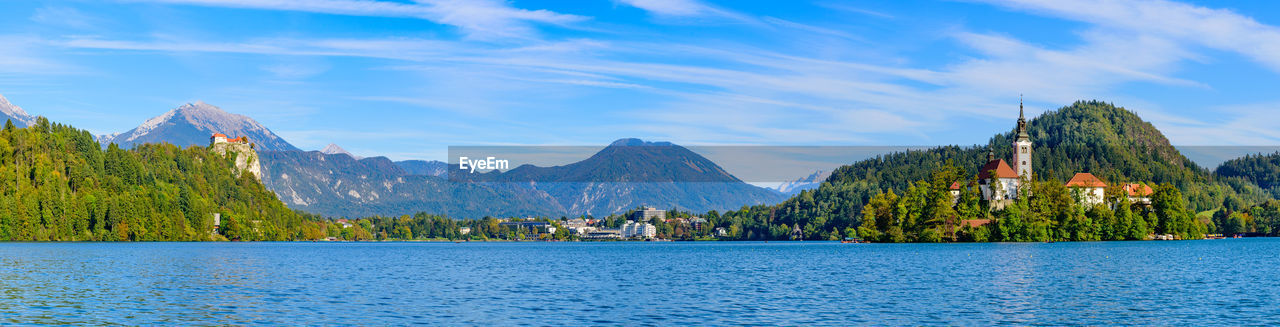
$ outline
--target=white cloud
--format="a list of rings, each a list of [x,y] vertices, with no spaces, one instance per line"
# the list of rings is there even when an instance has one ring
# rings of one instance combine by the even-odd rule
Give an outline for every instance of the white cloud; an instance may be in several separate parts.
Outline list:
[[[756,19],[747,15],[730,10],[707,4],[697,0],[615,0],[619,3],[644,10],[655,16],[662,18],[720,18],[743,22],[756,23]]]
[[[500,0],[420,0],[414,3],[366,0],[308,0],[304,1],[286,0],[124,0],[128,1],[269,10],[294,11],[342,15],[414,18],[429,20],[441,24],[455,26],[471,37],[483,39],[498,38],[528,38],[535,33],[530,23],[565,25],[586,20],[586,17],[559,13],[546,10],[530,10],[515,8]]]
[[[1241,15],[1230,10],[1206,8],[1184,3],[1159,0],[1125,1],[1092,0],[1078,1],[1028,0],[992,0],[991,2],[1013,8],[1028,10],[1037,13],[1090,23],[1099,28],[1163,39],[1187,45],[1194,45],[1243,54],[1267,66],[1273,70],[1280,71],[1280,28],[1263,24],[1249,17]]]

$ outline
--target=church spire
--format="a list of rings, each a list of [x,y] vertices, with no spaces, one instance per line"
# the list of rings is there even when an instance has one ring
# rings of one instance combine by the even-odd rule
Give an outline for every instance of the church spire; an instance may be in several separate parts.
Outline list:
[[[1026,123],[1023,105],[1022,96],[1020,93],[1019,106],[1019,118],[1017,122],[1017,129],[1015,137],[1019,140],[1029,140],[1029,135],[1026,127]]]

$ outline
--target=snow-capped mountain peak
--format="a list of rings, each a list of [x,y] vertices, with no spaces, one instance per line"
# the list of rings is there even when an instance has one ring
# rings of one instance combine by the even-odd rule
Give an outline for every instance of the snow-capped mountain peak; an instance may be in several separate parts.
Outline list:
[[[151,118],[132,130],[104,139],[127,147],[139,143],[149,143],[166,142],[182,146],[208,144],[210,134],[221,133],[233,137],[245,136],[261,150],[298,150],[296,148],[262,125],[247,116],[227,112],[216,106],[201,101],[191,102],[168,111],[161,115]]]
[[[31,116],[21,108],[11,103],[2,95],[0,95],[0,115],[4,115],[0,119],[9,119],[13,120],[14,124],[19,127],[23,127],[28,126],[34,123],[35,117]]]
[[[327,154],[344,154],[349,156],[357,160],[361,159],[361,157],[352,154],[346,150],[339,146],[334,143],[330,143],[324,148],[320,152]]]

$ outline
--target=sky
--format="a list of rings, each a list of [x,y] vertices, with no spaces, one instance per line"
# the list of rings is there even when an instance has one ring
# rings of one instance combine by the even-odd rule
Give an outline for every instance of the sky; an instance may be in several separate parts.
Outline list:
[[[688,145],[971,145],[1013,128],[1021,94],[1030,117],[1080,100],[1097,99],[1126,107],[1159,127],[1175,145],[1276,145],[1280,143],[1280,2],[1068,1],[1028,0],[952,1],[826,1],[588,0],[567,1],[435,0],[399,1],[351,0],[69,0],[65,1],[0,1],[0,93],[26,111],[99,134],[122,132],[180,105],[199,100],[252,117],[298,147],[315,151],[333,142],[360,156],[441,160],[453,145],[601,145],[626,137]]]

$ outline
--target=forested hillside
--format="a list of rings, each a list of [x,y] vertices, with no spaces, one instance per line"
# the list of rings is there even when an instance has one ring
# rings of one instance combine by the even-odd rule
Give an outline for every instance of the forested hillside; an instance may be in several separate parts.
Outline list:
[[[10,122],[0,132],[0,240],[66,241],[185,241],[230,239],[253,240],[286,240],[324,237],[325,224],[289,209],[249,173],[237,178],[232,172],[234,162],[199,146],[182,148],[169,144],[142,144],[131,150],[125,150],[113,144],[104,150],[87,131],[52,123],[41,116],[31,127],[17,128]],[[214,213],[221,213],[222,231],[214,233]]]
[[[1280,197],[1280,152],[1269,154],[1255,154],[1227,161],[1218,167],[1215,172],[1218,176],[1226,178],[1240,178],[1256,184],[1260,187],[1271,192],[1274,197]]]
[[[1228,197],[1247,203],[1259,203],[1269,198],[1269,194],[1244,179],[1219,178],[1180,154],[1156,128],[1126,109],[1098,101],[1080,101],[1068,106],[1048,112],[1028,122],[1029,133],[1034,144],[1033,163],[1036,180],[1061,184],[1078,172],[1090,172],[1114,186],[1123,183],[1169,184],[1177,189],[1191,212],[1217,209]],[[777,238],[797,229],[802,230],[805,239],[830,239],[834,234],[849,235],[845,231],[860,224],[863,206],[875,196],[889,190],[904,195],[913,183],[932,180],[936,174],[948,170],[948,163],[958,171],[953,174],[961,181],[974,180],[990,148],[997,158],[1011,159],[1013,134],[1012,130],[993,137],[986,146],[945,146],[927,150],[896,153],[858,162],[836,169],[828,180],[816,190],[806,191],[776,206],[757,206],[727,213],[743,230],[742,237]]]

